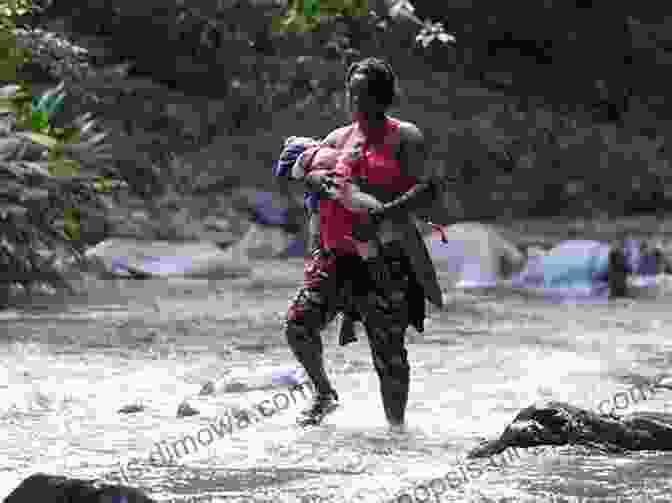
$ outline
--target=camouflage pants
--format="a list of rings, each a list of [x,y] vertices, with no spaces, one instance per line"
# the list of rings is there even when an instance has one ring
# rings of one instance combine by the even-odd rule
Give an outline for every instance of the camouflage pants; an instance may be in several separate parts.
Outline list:
[[[410,270],[407,260],[398,244],[392,244],[384,248],[383,253],[389,276],[385,284],[376,284],[371,278],[365,261],[356,256],[339,256],[320,249],[306,261],[303,285],[291,303],[287,316],[285,333],[291,349],[310,377],[318,392],[327,393],[334,391],[324,370],[322,353],[323,347],[320,332],[341,311],[356,313],[364,324],[372,354],[373,362],[380,380],[383,405],[389,421],[403,422],[408,394],[410,369],[404,342],[406,330],[409,324],[408,293]]]

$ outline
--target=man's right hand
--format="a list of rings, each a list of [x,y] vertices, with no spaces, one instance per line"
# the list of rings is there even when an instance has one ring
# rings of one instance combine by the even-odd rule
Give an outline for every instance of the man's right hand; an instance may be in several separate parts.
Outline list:
[[[322,193],[326,193],[335,188],[339,187],[339,184],[335,175],[331,173],[323,174],[314,173],[310,173],[305,176],[305,182],[314,190],[319,191]]]

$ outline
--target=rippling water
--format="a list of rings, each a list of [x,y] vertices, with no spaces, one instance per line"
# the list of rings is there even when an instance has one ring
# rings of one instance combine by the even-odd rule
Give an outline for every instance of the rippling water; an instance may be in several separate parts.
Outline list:
[[[408,346],[413,372],[408,412],[409,435],[395,438],[387,433],[375,375],[365,337],[345,348],[338,347],[333,326],[325,333],[327,365],[344,404],[321,428],[301,431],[293,427],[295,416],[307,401],[298,394],[286,410],[220,437],[209,434],[230,409],[246,409],[289,390],[268,387],[272,370],[296,365],[283,337],[281,319],[301,275],[299,262],[266,262],[252,278],[217,281],[137,281],[99,282],[88,303],[36,313],[0,312],[0,495],[7,495],[23,478],[37,471],[119,481],[122,471],[132,484],[146,489],[157,501],[209,502],[222,501],[381,502],[456,469],[464,452],[483,438],[497,436],[516,413],[536,400],[552,398],[591,409],[639,380],[667,371],[672,341],[666,336],[672,323],[672,312],[664,300],[602,306],[559,306],[505,295],[450,295],[446,310],[432,313],[424,336],[409,331]],[[672,454],[599,455],[568,447],[546,449],[536,456],[521,450],[511,462],[481,460],[468,470],[470,481],[444,490],[434,483],[434,497],[418,489],[414,501],[544,501],[543,496],[613,497],[610,501],[638,501],[639,496],[665,501],[672,489],[669,477]],[[203,444],[167,463],[158,460],[157,442],[166,446],[200,433]],[[669,392],[661,391],[649,400],[629,404],[629,410],[665,411]],[[177,407],[185,400],[201,414],[177,418]],[[142,405],[140,413],[118,414],[121,406]],[[201,386],[210,380],[215,393],[200,395]]]

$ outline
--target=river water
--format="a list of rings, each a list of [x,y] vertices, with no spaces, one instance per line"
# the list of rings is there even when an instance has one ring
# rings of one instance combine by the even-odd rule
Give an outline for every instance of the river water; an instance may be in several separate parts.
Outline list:
[[[463,454],[482,439],[498,436],[519,410],[538,400],[555,399],[586,408],[614,408],[614,394],[628,391],[643,380],[667,372],[671,350],[672,311],[666,299],[591,305],[560,305],[498,293],[461,294],[448,290],[446,309],[432,312],[423,335],[409,329],[408,346],[412,372],[407,435],[388,435],[366,337],[344,348],[337,345],[335,326],[324,332],[326,361],[343,404],[321,427],[302,431],[294,426],[296,413],[307,404],[311,389],[291,393],[288,388],[269,387],[269,375],[275,370],[297,366],[282,335],[282,317],[301,276],[301,261],[269,261],[258,264],[252,277],[216,281],[200,280],[96,281],[87,300],[37,310],[0,312],[0,498],[9,493],[23,478],[37,471],[128,483],[143,488],[158,501],[201,502],[233,501],[324,502],[443,501],[667,501],[672,491],[672,453],[599,454],[572,447],[517,451],[507,459],[480,460],[465,468]],[[231,434],[221,429],[228,410],[248,409],[273,398],[277,407],[266,417],[259,416],[249,424],[234,421]],[[660,390],[644,399],[617,402],[618,412],[665,411],[669,391]],[[157,445],[174,446],[188,436],[199,439],[188,452],[159,460]],[[183,400],[200,412],[197,416],[178,417],[177,411]],[[121,415],[119,408],[141,404],[140,412]],[[214,393],[199,395],[204,382],[215,382]],[[437,478],[461,480],[453,485],[434,480],[428,490],[421,486]]]

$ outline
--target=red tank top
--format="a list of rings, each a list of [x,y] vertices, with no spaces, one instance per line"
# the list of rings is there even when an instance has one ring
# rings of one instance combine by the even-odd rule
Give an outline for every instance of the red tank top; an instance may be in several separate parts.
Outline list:
[[[338,163],[336,170],[345,177],[362,176],[367,177],[368,183],[386,188],[390,193],[397,195],[406,192],[416,183],[416,178],[403,173],[399,162],[394,155],[399,141],[399,120],[387,118],[384,127],[382,145],[370,145],[370,138],[364,136],[356,123],[349,126],[343,134],[344,144],[339,146],[343,151]],[[350,254],[358,254],[352,234],[352,224],[368,221],[368,215],[354,213],[338,201],[324,198],[320,200],[320,230],[322,245],[327,248]]]

